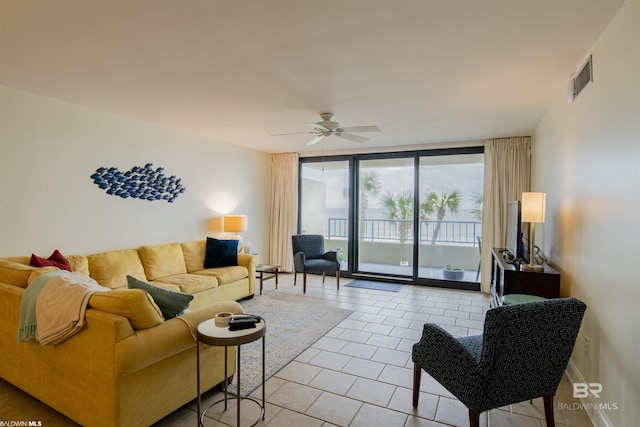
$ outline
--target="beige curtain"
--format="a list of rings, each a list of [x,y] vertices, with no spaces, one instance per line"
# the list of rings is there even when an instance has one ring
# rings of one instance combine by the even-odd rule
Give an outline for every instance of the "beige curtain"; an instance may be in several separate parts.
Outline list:
[[[272,158],[272,169],[271,196],[269,242],[269,264],[282,266],[280,271],[289,272],[293,271],[291,236],[297,232],[298,192],[298,153],[285,153],[283,154],[274,154]]]
[[[491,247],[505,247],[506,202],[520,200],[522,193],[530,190],[531,137],[514,137],[488,140],[485,143],[484,157],[485,163],[482,243],[481,260],[481,290],[488,294],[490,290],[491,262]]]

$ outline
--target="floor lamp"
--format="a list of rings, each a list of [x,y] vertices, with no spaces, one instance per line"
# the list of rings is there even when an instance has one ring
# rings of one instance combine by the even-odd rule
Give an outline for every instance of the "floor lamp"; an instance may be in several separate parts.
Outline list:
[[[522,267],[526,270],[531,270],[540,271],[544,269],[544,266],[536,264],[534,251],[535,245],[535,223],[545,223],[546,197],[546,193],[536,192],[524,192],[522,195],[521,222],[529,223],[529,264]]]
[[[238,240],[238,252],[241,252],[243,248],[243,240],[239,233],[247,230],[247,215],[225,215],[224,218],[224,231],[235,233],[230,239]]]

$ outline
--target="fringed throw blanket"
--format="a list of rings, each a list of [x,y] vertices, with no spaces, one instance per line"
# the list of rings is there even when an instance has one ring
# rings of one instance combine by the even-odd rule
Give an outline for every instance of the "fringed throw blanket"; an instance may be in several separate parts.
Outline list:
[[[43,345],[52,344],[58,344],[81,330],[84,324],[84,317],[90,296],[97,291],[108,291],[109,289],[101,286],[94,280],[88,276],[77,272],[55,271],[36,278],[26,289],[21,302],[20,327],[18,334],[18,342],[39,342]]]

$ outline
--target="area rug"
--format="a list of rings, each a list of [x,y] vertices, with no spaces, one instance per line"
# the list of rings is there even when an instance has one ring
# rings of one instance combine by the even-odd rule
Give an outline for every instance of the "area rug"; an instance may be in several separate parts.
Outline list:
[[[404,285],[402,284],[381,282],[377,281],[373,281],[361,280],[357,279],[343,285],[347,287],[352,287],[368,289],[396,292],[398,292]]]
[[[349,315],[353,311],[331,307],[323,301],[307,297],[270,292],[263,295],[256,295],[252,300],[239,301],[246,313],[255,314],[264,318],[267,326],[266,342],[266,379],[271,377]],[[262,375],[262,339],[241,346],[241,352],[241,395],[248,395],[261,385]],[[237,379],[234,374],[234,379],[229,389],[232,393],[236,392]]]

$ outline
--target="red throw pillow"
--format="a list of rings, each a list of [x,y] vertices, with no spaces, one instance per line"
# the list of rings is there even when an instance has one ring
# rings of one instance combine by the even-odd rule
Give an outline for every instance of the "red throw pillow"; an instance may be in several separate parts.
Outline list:
[[[72,271],[69,263],[67,259],[56,249],[49,258],[45,259],[32,254],[30,262],[30,266],[39,267],[53,266],[58,268],[62,270]]]

